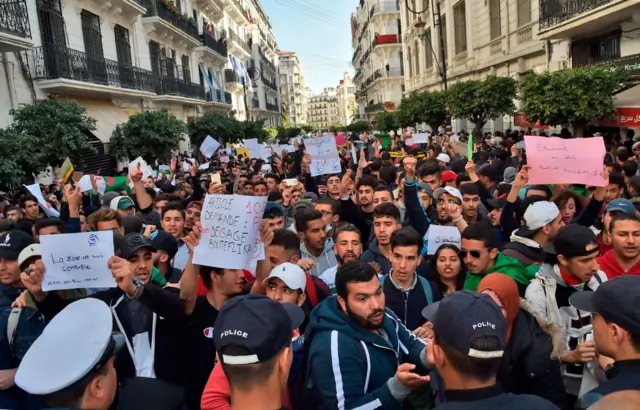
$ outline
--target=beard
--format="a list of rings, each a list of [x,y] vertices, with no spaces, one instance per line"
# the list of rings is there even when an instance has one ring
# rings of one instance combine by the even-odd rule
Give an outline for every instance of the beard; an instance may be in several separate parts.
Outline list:
[[[357,322],[361,326],[366,329],[372,330],[376,330],[384,327],[384,319],[378,324],[373,323],[373,317],[380,313],[384,314],[384,309],[377,309],[371,313],[368,317],[364,318],[358,315],[351,310],[348,304],[346,304],[347,315],[353,320]]]
[[[336,253],[336,258],[340,266],[345,264],[344,258],[337,254]],[[349,252],[344,255],[345,257],[349,255],[353,256],[354,259],[350,262],[357,261],[359,258],[354,254],[356,253]]]
[[[438,218],[438,225],[446,225],[453,222],[453,219],[451,217],[447,217],[442,219]]]

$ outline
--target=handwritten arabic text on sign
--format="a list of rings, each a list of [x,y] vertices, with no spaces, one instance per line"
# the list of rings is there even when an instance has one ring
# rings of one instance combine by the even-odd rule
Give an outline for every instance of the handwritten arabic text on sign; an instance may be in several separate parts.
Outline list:
[[[54,235],[45,235],[40,237],[42,249],[42,260],[46,269],[42,286],[43,291],[83,288],[102,288],[115,287],[116,283],[111,272],[108,267],[108,259],[114,255],[113,232],[109,231],[94,232]]]
[[[457,227],[430,225],[427,235],[428,244],[427,253],[429,255],[434,255],[440,246],[446,244],[450,244],[455,245],[459,250],[461,246],[461,235]]]
[[[605,186],[607,182],[603,175],[603,162],[606,151],[602,137],[572,139],[550,138],[531,136],[525,136],[525,142],[528,164],[532,166],[529,175],[529,184],[561,184],[568,183],[583,184],[593,186]]]
[[[247,267],[250,260],[260,253],[260,249],[255,249],[262,243],[257,240],[267,197],[258,197],[235,195],[207,195],[202,209],[201,220],[203,231],[199,245],[195,248],[193,260],[193,264],[232,269],[243,269]]]

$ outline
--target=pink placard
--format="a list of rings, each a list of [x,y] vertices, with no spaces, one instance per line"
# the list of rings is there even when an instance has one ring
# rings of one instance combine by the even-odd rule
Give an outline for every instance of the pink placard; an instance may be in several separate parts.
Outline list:
[[[534,136],[525,136],[525,142],[527,162],[531,167],[528,183],[532,185],[537,184],[565,184],[570,183],[594,186],[605,186],[607,182],[603,175],[603,162],[606,152],[603,137],[582,138],[572,139],[550,138]]]

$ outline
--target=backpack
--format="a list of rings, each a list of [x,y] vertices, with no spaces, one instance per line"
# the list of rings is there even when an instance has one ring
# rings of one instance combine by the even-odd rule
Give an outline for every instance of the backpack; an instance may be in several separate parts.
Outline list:
[[[20,316],[22,312],[22,308],[18,307],[11,308],[10,314],[8,318],[7,327],[7,331],[6,335],[11,351],[13,351],[13,345],[19,321]]]
[[[418,274],[418,279],[422,285],[428,304],[432,304],[433,302],[433,292],[429,281],[425,278],[419,275]],[[380,277],[381,286],[383,286],[385,281],[386,275]]]

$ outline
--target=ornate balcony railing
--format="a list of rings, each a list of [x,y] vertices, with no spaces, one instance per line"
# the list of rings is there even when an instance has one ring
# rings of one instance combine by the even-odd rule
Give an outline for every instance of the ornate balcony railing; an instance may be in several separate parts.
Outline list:
[[[157,81],[152,72],[148,70],[92,55],[76,50],[64,47],[48,45],[44,47],[38,47],[25,53],[29,56],[29,66],[33,70],[32,75],[34,79],[53,79],[60,78],[102,85],[152,92],[156,92]]]
[[[259,109],[259,99],[257,98],[253,98],[252,101],[253,108],[258,109]]]
[[[271,81],[266,77],[263,75],[261,76],[263,84],[269,88],[270,88],[275,91],[277,91],[277,83],[276,85],[275,81]]]
[[[228,31],[230,40],[231,40],[239,44],[241,48],[249,54],[251,54],[251,50],[248,44],[244,40],[240,38],[238,34],[236,34],[233,30],[229,29]]]
[[[384,104],[382,103],[378,103],[374,104],[371,104],[365,107],[365,112],[367,113],[371,113],[380,111],[384,110]]]
[[[198,32],[198,29],[182,16],[177,15],[168,5],[158,0],[143,0],[142,5],[147,8],[147,12],[144,17],[152,17],[157,16],[164,20],[183,32],[195,39],[200,40],[200,36]]]
[[[6,0],[0,3],[0,30],[20,37],[31,38],[31,34],[27,6],[25,0]]]
[[[225,83],[235,83],[242,84],[241,79],[235,71],[231,69],[225,69],[224,71],[224,75]]]
[[[584,13],[606,4],[613,2],[615,0],[539,0],[539,24],[542,29],[551,27]]]
[[[264,64],[268,67],[274,72],[276,72],[276,70],[275,66],[265,55],[261,50],[259,50],[259,54],[262,62]]]
[[[216,92],[212,93],[210,89],[206,94],[206,100],[211,102],[215,102],[227,104],[231,105],[231,95],[229,92],[225,91],[217,90],[213,90]]]
[[[280,110],[278,105],[270,103],[267,100],[266,105],[266,109],[269,111],[279,112]]]
[[[210,35],[206,33],[201,35],[202,41],[204,46],[212,50],[223,57],[228,57],[228,53],[226,43],[221,39],[216,39]]]

